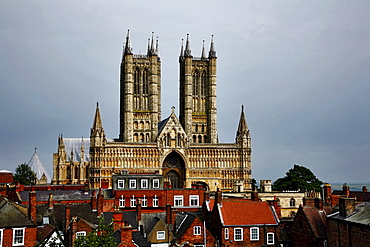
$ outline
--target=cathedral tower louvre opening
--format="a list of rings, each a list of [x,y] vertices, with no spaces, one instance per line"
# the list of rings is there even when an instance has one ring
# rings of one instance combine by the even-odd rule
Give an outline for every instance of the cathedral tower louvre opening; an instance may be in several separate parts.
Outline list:
[[[113,188],[113,182],[112,175],[124,173],[160,174],[169,183],[172,188],[190,188],[194,186],[202,186],[208,190],[215,191],[219,188],[225,191],[231,191],[236,183],[243,187],[245,191],[251,190],[252,179],[251,170],[251,138],[243,107],[240,115],[239,124],[235,118],[236,137],[234,143],[219,143],[217,134],[216,73],[217,58],[213,35],[210,42],[208,54],[206,50],[206,40],[202,44],[202,50],[199,57],[193,57],[190,45],[190,35],[182,44],[179,59],[179,117],[175,114],[175,107],[167,118],[161,120],[161,60],[159,54],[159,41],[153,32],[149,38],[146,55],[135,54],[128,30],[125,41],[120,68],[119,96],[120,100],[119,119],[119,137],[115,139],[106,137],[100,113],[101,107],[97,104],[94,118],[89,138],[65,138],[59,135],[58,142],[58,151],[54,154],[53,165],[53,184],[89,183],[90,189]]]

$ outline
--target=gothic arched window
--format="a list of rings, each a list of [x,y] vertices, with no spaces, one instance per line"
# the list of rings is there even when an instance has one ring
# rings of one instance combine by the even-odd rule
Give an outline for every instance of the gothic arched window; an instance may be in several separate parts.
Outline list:
[[[135,68],[134,73],[134,93],[135,95],[139,95],[140,93],[140,73],[139,68]]]

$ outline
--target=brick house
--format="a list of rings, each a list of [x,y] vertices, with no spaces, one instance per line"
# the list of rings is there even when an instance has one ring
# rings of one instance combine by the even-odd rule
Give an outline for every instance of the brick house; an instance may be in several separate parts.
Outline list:
[[[304,198],[304,206],[300,206],[290,229],[290,233],[292,246],[307,247],[322,247],[327,246],[327,240],[326,219],[327,215],[332,213],[331,207],[326,206],[324,207],[321,199],[317,198]]]
[[[325,203],[332,206],[333,207],[337,205],[339,205],[339,198],[344,197],[355,198],[355,199],[357,203],[364,202],[370,202],[370,192],[368,192],[366,186],[363,186],[361,191],[351,191],[349,186],[345,183],[342,187],[342,190],[334,190],[333,192],[330,184],[325,184],[324,187],[324,197]]]
[[[178,222],[176,225],[175,240],[176,246],[182,246],[186,244],[189,246],[203,247],[207,245],[210,246],[215,246],[216,242],[214,237],[209,229],[206,227],[203,215],[201,212],[181,212],[176,215],[176,222]]]
[[[355,206],[355,198],[348,198],[340,197],[339,200],[339,211],[332,214],[327,217],[327,226],[328,242],[328,246],[332,247],[338,247],[351,246],[355,247],[360,246],[362,247],[366,246],[370,246],[370,202],[365,202]]]
[[[32,218],[36,214],[34,210],[31,211],[24,207],[11,202],[6,198],[0,195],[0,246],[22,246],[29,247],[36,245],[37,227],[35,223]]]
[[[209,215],[212,217],[207,219],[207,224],[213,233],[220,246],[264,246],[269,245],[273,246],[279,243],[280,239],[279,219],[273,207],[268,202],[244,200],[242,199],[222,199],[222,195],[220,191],[217,191],[212,211]],[[212,203],[210,203],[210,208],[212,208]]]

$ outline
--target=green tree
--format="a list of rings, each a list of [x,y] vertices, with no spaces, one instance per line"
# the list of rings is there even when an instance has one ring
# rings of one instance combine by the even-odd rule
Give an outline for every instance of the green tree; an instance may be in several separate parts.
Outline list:
[[[92,247],[116,247],[117,243],[114,242],[113,233],[113,226],[112,222],[109,224],[104,224],[104,219],[105,218],[101,217],[100,218],[97,228],[93,229],[94,230],[85,237],[83,236],[77,238],[74,243],[76,247],[83,247],[87,246]]]
[[[303,166],[297,165],[295,163],[294,167],[287,172],[285,177],[276,180],[273,185],[273,191],[280,191],[289,190],[306,192],[309,191],[321,191],[321,185],[324,183],[318,179],[311,171],[311,170]]]
[[[36,182],[36,175],[26,163],[19,165],[15,170],[16,172],[13,177],[14,180],[19,182],[20,184],[27,185],[34,185]]]

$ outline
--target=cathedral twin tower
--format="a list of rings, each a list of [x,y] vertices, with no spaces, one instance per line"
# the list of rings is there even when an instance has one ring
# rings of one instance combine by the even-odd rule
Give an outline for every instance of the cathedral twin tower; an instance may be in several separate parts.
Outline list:
[[[182,45],[179,58],[180,70],[180,106],[178,119],[173,108],[171,115],[165,119],[161,120],[161,63],[158,50],[158,40],[154,40],[153,36],[148,41],[147,55],[139,55],[133,54],[128,32],[123,52],[121,65],[120,88],[120,131],[118,139],[106,138],[101,119],[99,107],[97,106],[90,139],[59,137],[58,153],[54,153],[53,168],[54,166],[53,184],[66,184],[89,183],[91,188],[112,188],[112,175],[122,173],[158,173],[163,175],[173,188],[189,188],[194,184],[201,184],[206,188],[212,190],[219,188],[225,190],[235,189],[240,190],[251,190],[251,144],[250,133],[245,119],[243,107],[240,118],[235,143],[218,143],[217,126],[216,85],[216,53],[212,36],[208,57],[203,43],[201,57],[192,57],[189,38]]]

